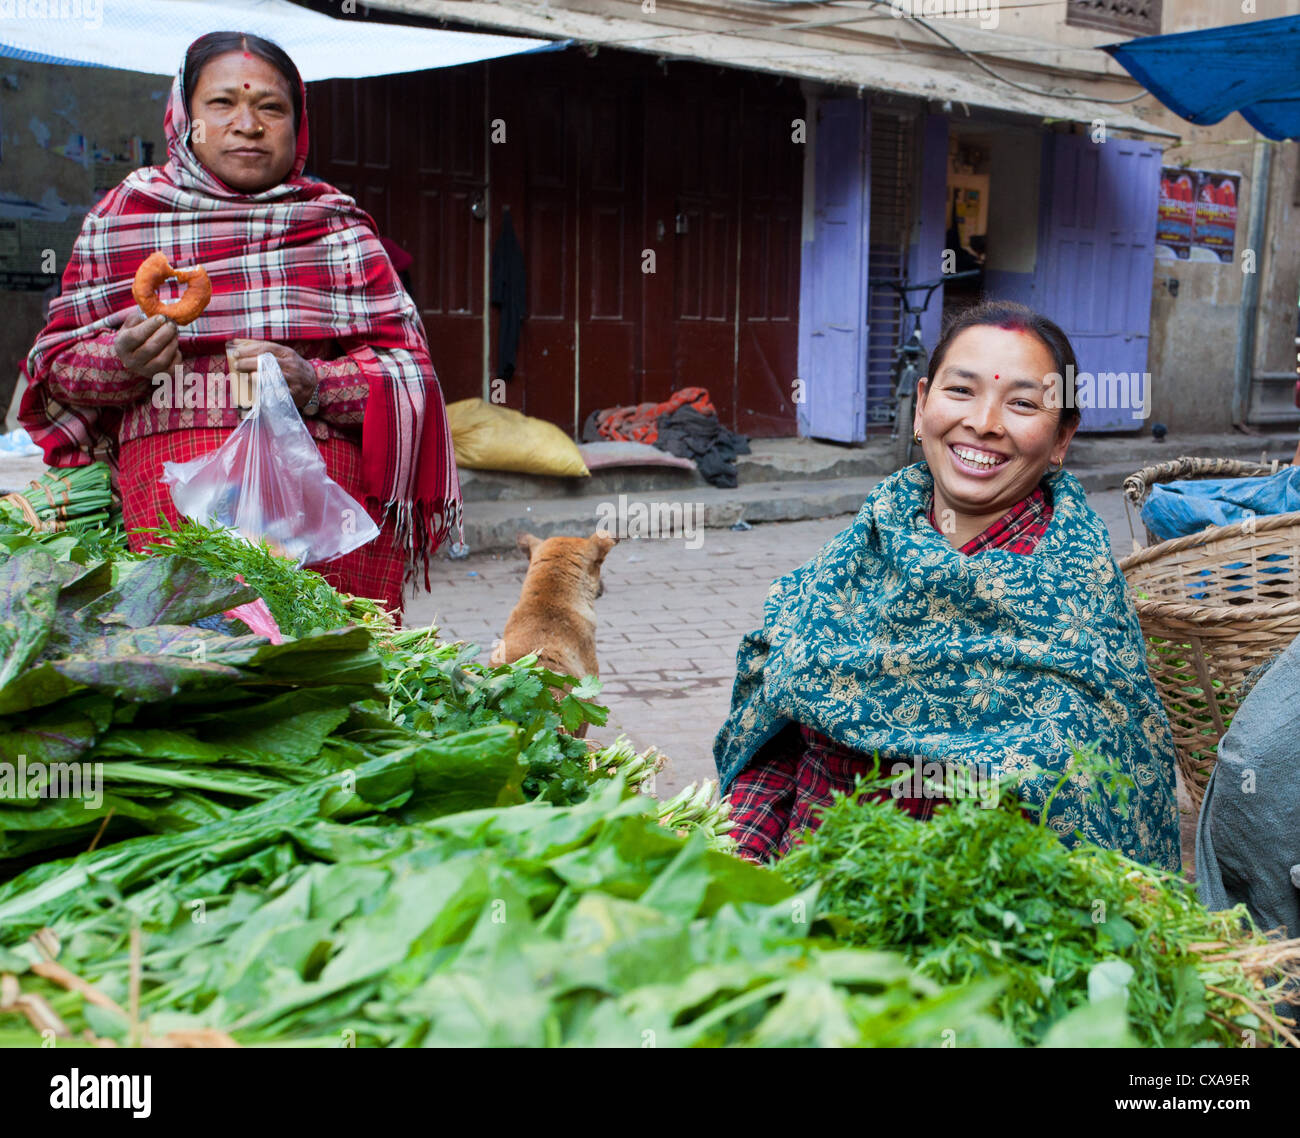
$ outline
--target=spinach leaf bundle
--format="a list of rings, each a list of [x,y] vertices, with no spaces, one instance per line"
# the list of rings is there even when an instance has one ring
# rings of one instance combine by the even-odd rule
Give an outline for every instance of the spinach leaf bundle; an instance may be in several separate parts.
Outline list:
[[[41,851],[138,833],[189,829],[350,762],[338,745],[359,725],[362,709],[379,694],[384,669],[364,629],[342,630],[273,646],[259,637],[224,635],[190,623],[252,598],[246,587],[214,581],[197,563],[178,557],[129,562],[116,575],[109,564],[61,562],[40,546],[30,546],[0,563],[0,877]]]
[[[410,764],[389,756],[360,766],[352,793],[328,777],[187,834],[136,838],[104,851],[41,867],[0,889],[0,964],[24,990],[44,997],[70,1033],[125,1039],[131,1026],[110,1007],[125,1008],[133,970],[129,930],[140,929],[139,985],[144,1035],[218,1030],[244,1045],[292,1043],[299,1046],[519,1046],[916,1045],[1006,1043],[1007,1035],[981,1009],[995,986],[953,991],[922,978],[896,954],[857,950],[813,934],[816,893],[797,894],[771,872],[706,849],[702,835],[685,840],[656,827],[650,800],[626,796],[617,778],[576,806],[496,805],[449,814],[449,786],[409,776]],[[40,961],[53,943],[60,965],[97,988],[98,1005],[42,976]],[[507,770],[486,762],[475,779],[479,798],[511,792]],[[416,769],[434,770],[432,755]]]

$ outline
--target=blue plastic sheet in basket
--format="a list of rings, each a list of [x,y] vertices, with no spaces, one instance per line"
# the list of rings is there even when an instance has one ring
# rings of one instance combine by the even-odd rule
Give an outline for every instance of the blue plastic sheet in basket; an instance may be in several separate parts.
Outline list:
[[[1155,485],[1141,512],[1141,518],[1154,538],[1162,541],[1199,532],[1210,526],[1230,525],[1254,517],[1300,511],[1300,467],[1288,467],[1271,476],[1210,480],[1187,480]],[[1289,559],[1286,554],[1276,553],[1259,558],[1254,567],[1261,577],[1286,572]],[[1250,562],[1234,562],[1224,566],[1222,571],[1242,571],[1243,583],[1225,587],[1226,592],[1242,592],[1258,587],[1258,583],[1246,581],[1246,571],[1252,567]],[[1188,600],[1205,599],[1206,593],[1189,593]],[[1283,562],[1275,568],[1269,568],[1268,562]],[[1209,570],[1202,570],[1197,576],[1209,577]]]
[[[1270,476],[1226,479],[1188,480],[1154,485],[1141,511],[1141,518],[1154,537],[1161,541],[1192,534],[1211,526],[1231,525],[1250,517],[1300,511],[1300,467],[1287,467]]]

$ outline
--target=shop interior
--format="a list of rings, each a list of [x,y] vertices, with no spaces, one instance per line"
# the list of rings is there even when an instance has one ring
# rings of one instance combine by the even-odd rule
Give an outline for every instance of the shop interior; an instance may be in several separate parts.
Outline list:
[[[977,270],[982,275],[946,285],[944,291],[944,317],[978,302],[984,291],[983,271],[987,256],[991,159],[993,140],[988,136],[955,132],[950,136],[947,182],[947,208],[945,248],[955,251],[955,262],[950,268],[955,272]]]

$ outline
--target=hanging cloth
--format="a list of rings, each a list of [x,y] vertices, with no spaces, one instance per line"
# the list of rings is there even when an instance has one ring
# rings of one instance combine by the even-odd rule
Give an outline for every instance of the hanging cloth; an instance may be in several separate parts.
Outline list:
[[[526,284],[523,252],[514,230],[511,213],[508,208],[503,213],[502,229],[493,248],[491,264],[491,303],[500,309],[498,336],[498,360],[497,375],[508,380],[514,375],[521,326],[526,314]]]

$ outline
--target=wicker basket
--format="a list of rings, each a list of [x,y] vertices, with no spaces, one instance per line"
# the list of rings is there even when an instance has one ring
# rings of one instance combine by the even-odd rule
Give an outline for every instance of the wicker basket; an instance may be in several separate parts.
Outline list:
[[[1149,666],[1172,727],[1181,774],[1198,811],[1217,755],[1217,746],[1244,695],[1243,685],[1261,665],[1276,657],[1300,632],[1300,512],[1260,517],[1153,545],[1125,557],[1119,564],[1133,592],[1136,609],[1147,642]],[[1154,483],[1188,477],[1240,477],[1271,474],[1273,466],[1227,460],[1183,458],[1135,473],[1125,482],[1125,494],[1139,507]]]

